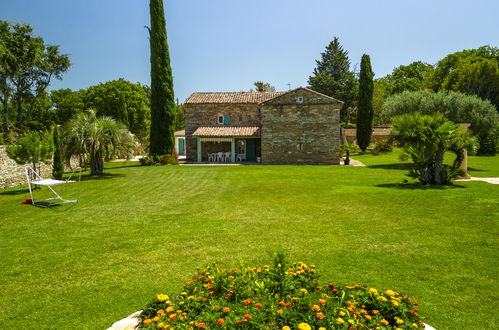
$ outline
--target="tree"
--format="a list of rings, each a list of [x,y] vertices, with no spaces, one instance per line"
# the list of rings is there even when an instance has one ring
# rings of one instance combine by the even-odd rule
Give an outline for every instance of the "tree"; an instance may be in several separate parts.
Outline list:
[[[149,30],[150,40],[151,83],[151,117],[150,140],[150,154],[154,155],[171,154],[174,148],[175,110],[172,70],[171,70],[169,53],[167,41],[166,24],[162,0],[150,0],[150,18],[151,26]]]
[[[92,86],[81,92],[83,102],[85,109],[94,109],[98,116],[109,116],[125,124],[132,133],[142,140],[148,135],[149,131],[151,111],[149,107],[150,102],[146,91],[140,83],[132,83],[122,78]]]
[[[62,125],[69,121],[73,117],[77,114],[82,112],[86,109],[85,105],[83,101],[83,91],[74,91],[68,88],[66,89],[52,90],[50,93],[50,100],[53,112],[54,112],[53,121],[58,125]]]
[[[79,155],[81,159],[88,158],[91,170],[91,175],[103,174],[104,170],[104,157],[109,158],[116,154],[132,153],[134,146],[133,137],[126,127],[112,118],[107,116],[98,117],[93,109],[87,112],[81,113],[67,123],[64,129],[63,139],[64,149],[63,153],[68,161],[74,155]]]
[[[428,86],[435,91],[446,90],[451,90],[464,92],[468,94],[473,94],[477,95],[483,99],[489,99],[499,110],[499,93],[497,81],[497,72],[496,68],[499,63],[499,48],[487,46],[483,46],[477,49],[471,49],[453,53],[448,55],[437,63],[436,67],[428,82]]]
[[[253,84],[255,88],[256,93],[257,92],[275,92],[275,87],[269,83],[265,83],[262,81],[257,81]]]
[[[410,113],[430,114],[441,113],[448,119],[456,123],[471,123],[471,129],[478,138],[480,142],[480,147],[478,152],[481,154],[490,153],[495,153],[495,145],[498,142],[491,144],[494,145],[494,150],[488,150],[485,143],[487,137],[497,129],[499,117],[495,108],[489,101],[483,100],[476,96],[463,94],[458,92],[445,92],[447,91],[433,92],[428,90],[411,92],[407,91],[391,96],[386,100],[383,106],[382,116],[388,122],[398,115]]]
[[[33,36],[33,29],[28,24],[18,24],[12,25],[5,21],[0,21],[0,44],[2,44],[2,51],[0,51],[0,96],[3,109],[3,129],[4,137],[8,137],[8,132],[10,128],[9,109],[12,102],[16,116],[15,127],[19,133],[23,131],[26,118],[30,117],[35,108],[36,101],[42,96],[53,78],[62,79],[62,75],[71,66],[68,55],[59,53],[59,46],[46,44],[42,38]]]
[[[64,167],[61,149],[61,146],[59,136],[59,131],[57,125],[55,125],[53,131],[53,142],[54,146],[53,163],[52,174],[55,179],[57,179],[61,180],[63,176],[64,171]]]
[[[373,127],[373,115],[374,117],[373,108],[373,74],[369,55],[363,54],[361,61],[361,65],[359,81],[359,99],[358,103],[357,126],[356,134],[357,136],[357,142],[361,150],[364,152],[370,143]]]
[[[326,48],[325,52],[321,53],[321,59],[316,61],[317,66],[314,70],[313,75],[309,77],[308,83],[313,90],[338,99],[345,102],[341,112],[342,120],[348,121],[348,114],[352,107],[356,106],[358,82],[355,76],[354,72],[350,71],[350,61],[348,57],[348,51],[344,50],[340,44],[338,38],[336,36]]]
[[[386,99],[389,95],[389,88],[388,84],[385,79],[378,79],[373,81],[373,106],[374,116],[373,123],[376,125],[386,123],[382,118],[382,108],[384,103]]]
[[[407,90],[410,91],[415,91],[425,89],[425,83],[434,70],[433,66],[429,64],[420,61],[416,61],[406,66],[402,65],[394,69],[392,73],[381,79],[385,80],[389,87],[389,94],[391,95],[400,93]]]
[[[26,131],[16,142],[16,143],[7,147],[6,151],[9,157],[19,164],[24,164],[31,163],[33,169],[37,171],[37,165],[41,162],[48,164],[52,158],[53,144],[49,134],[35,131]]]
[[[409,176],[417,179],[424,184],[451,184],[456,177],[463,174],[458,170],[463,157],[465,148],[469,150],[474,148],[476,141],[465,131],[456,127],[454,123],[446,119],[441,113],[437,113],[430,115],[424,115],[416,113],[402,115],[394,118],[392,136],[404,150],[404,158],[411,158],[414,163],[414,168],[409,171]],[[456,160],[452,166],[444,165],[444,155],[447,150],[456,152]]]
[[[176,121],[175,130],[181,130],[185,128],[185,106],[182,104],[176,106]]]

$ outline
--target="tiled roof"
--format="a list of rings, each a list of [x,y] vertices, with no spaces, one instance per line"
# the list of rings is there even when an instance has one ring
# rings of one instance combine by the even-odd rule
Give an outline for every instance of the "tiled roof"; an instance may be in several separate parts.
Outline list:
[[[258,104],[265,101],[283,94],[287,92],[205,92],[199,93],[194,93],[189,96],[185,102],[185,104],[231,104]]]
[[[260,126],[225,126],[219,125],[221,126],[201,126],[197,128],[193,134],[193,136],[210,137],[223,137],[246,136],[260,136]]]

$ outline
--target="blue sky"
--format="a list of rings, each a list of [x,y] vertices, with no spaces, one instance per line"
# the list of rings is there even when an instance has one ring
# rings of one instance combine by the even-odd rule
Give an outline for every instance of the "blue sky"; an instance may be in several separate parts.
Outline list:
[[[261,80],[271,83],[279,90],[288,90],[288,82],[292,88],[305,85],[315,66],[315,61],[334,36],[339,37],[340,42],[349,53],[352,65],[358,65],[363,52],[369,54],[376,77],[381,77],[391,72],[394,67],[418,60],[434,63],[449,53],[486,45],[499,46],[499,0],[460,1],[456,0],[354,0],[350,1],[322,0],[164,0],[171,60],[174,77],[175,94],[181,103],[194,91],[238,91],[251,89],[254,81]],[[133,82],[149,83],[149,47],[145,25],[149,25],[148,0],[0,0],[0,19],[31,24],[35,30],[35,34],[43,37],[46,42],[61,45],[61,52],[69,54],[73,65],[61,81],[56,81],[51,85],[52,89],[65,88],[78,89],[122,77]]]

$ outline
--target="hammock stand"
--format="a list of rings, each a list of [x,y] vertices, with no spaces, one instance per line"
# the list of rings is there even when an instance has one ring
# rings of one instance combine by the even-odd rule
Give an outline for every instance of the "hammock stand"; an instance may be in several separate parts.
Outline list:
[[[54,186],[77,182],[78,184],[78,194],[77,198],[79,198],[79,194],[80,190],[79,187],[81,180],[81,175],[82,167],[76,167],[72,172],[70,176],[65,180],[47,179],[43,179],[33,168],[29,166],[25,166],[25,172],[31,197],[31,201],[32,205],[39,207],[48,207],[65,204],[66,203],[77,203],[78,199],[71,200],[65,199],[59,195],[53,187]],[[32,185],[47,186],[54,195],[54,197],[39,200],[35,200],[33,193]],[[78,170],[78,180],[76,181],[71,179],[76,172]],[[46,204],[40,202],[55,201],[58,202],[50,202]],[[64,185],[60,190],[61,194],[64,189]],[[35,178],[33,181],[30,174],[32,174]]]

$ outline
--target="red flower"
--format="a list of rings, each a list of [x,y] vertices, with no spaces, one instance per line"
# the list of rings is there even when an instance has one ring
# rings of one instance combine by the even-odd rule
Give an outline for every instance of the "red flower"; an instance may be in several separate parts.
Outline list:
[[[255,305],[257,308],[261,308],[262,306],[262,304],[260,303],[255,303]]]
[[[246,314],[242,317],[245,319],[250,319],[251,317],[251,315],[250,314]]]
[[[335,287],[334,286],[334,284],[330,283],[329,286],[331,288]]]
[[[224,319],[221,318],[217,320],[217,324],[222,325],[225,323]]]
[[[337,289],[333,289],[332,292],[334,294],[338,293],[338,290]]]
[[[247,299],[242,302],[246,305],[247,305],[251,303],[251,299]]]
[[[202,322],[197,324],[198,328],[206,328],[206,323]]]
[[[232,295],[232,293],[227,293],[226,295],[227,297],[231,297]]]

